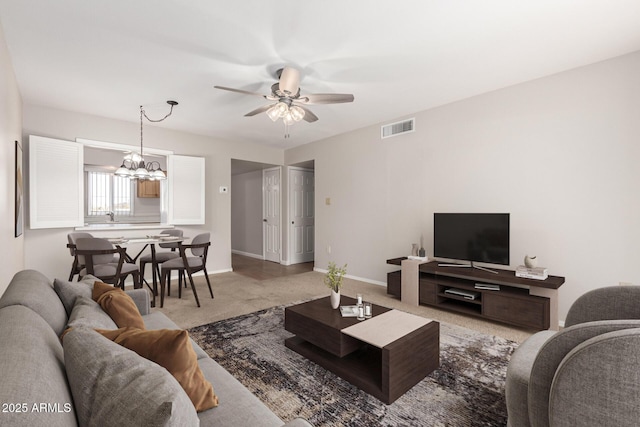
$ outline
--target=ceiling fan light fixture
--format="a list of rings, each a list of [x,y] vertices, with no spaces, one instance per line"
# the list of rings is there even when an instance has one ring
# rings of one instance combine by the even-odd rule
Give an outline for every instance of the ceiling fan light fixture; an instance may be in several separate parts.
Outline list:
[[[284,102],[281,101],[276,104],[276,108],[279,114],[279,117],[283,117],[286,115],[289,110],[289,106]]]
[[[283,117],[282,119],[285,125],[287,126],[291,125],[295,123],[295,121],[290,112],[287,112]]]
[[[273,106],[269,108],[266,112],[267,116],[274,122],[278,120],[280,117],[280,113],[278,109],[277,108],[277,104],[274,104]]]
[[[295,105],[290,107],[289,112],[294,121],[297,122],[303,119],[305,115],[305,111],[300,107]]]

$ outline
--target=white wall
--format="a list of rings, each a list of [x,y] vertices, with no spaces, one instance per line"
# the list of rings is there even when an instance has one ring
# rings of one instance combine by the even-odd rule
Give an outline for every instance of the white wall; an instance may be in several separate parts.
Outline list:
[[[7,285],[15,273],[24,268],[24,234],[16,238],[14,231],[15,205],[15,141],[22,143],[21,133],[22,123],[22,102],[2,28],[0,27],[0,160],[0,217],[0,245],[2,249],[2,256],[0,256],[0,296],[4,293]]]
[[[219,194],[219,186],[231,186],[231,158],[244,160],[279,164],[283,163],[283,150],[253,144],[220,140],[208,137],[169,130],[149,125],[145,127],[145,140],[151,148],[171,150],[178,154],[204,157],[206,166],[206,224],[202,226],[180,226],[188,237],[203,231],[210,231],[212,244],[210,249],[207,268],[210,273],[231,270],[231,203],[229,193]],[[23,113],[23,134],[26,141],[31,134],[73,141],[78,138],[135,145],[139,142],[139,123],[114,120],[83,114],[30,105],[25,105]],[[51,278],[68,276],[72,260],[66,247],[68,229],[32,230],[26,229],[25,234],[25,267],[37,269]],[[110,232],[119,235],[127,234],[120,232]],[[106,235],[106,231],[95,235]],[[179,114],[179,110],[175,110],[173,114]]]
[[[231,181],[231,204],[232,250],[248,255],[263,256],[263,214],[262,199],[263,195],[262,190],[262,170],[233,175]]]
[[[525,254],[537,255],[541,264],[549,268],[550,274],[566,276],[566,283],[560,289],[560,319],[564,319],[571,304],[577,297],[594,288],[626,282],[640,284],[640,271],[637,266],[640,250],[640,192],[637,187],[640,182],[640,52],[493,92],[416,114],[416,132],[381,141],[378,125],[285,151],[285,165],[313,158],[316,162],[316,267],[325,268],[329,260],[349,264],[348,274],[381,282],[386,282],[386,259],[407,254],[423,234],[428,255],[433,253],[433,212],[511,212],[511,268],[521,264]],[[325,197],[331,197],[331,205],[325,205]],[[325,251],[328,244],[333,249],[330,255]]]

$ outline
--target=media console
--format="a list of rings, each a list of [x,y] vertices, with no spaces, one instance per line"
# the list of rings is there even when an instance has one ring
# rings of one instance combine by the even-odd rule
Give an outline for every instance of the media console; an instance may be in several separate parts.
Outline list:
[[[558,288],[566,281],[564,277],[550,276],[545,280],[538,280],[516,277],[513,270],[493,269],[497,274],[480,270],[460,267],[448,267],[438,266],[438,262],[433,261],[418,265],[418,281],[419,303],[523,327],[540,330],[547,329],[558,330],[557,299]],[[387,285],[387,293],[402,299],[402,271],[388,272]],[[471,299],[445,291],[454,289],[479,293],[478,297]],[[477,289],[475,284],[499,285],[500,290]],[[406,257],[387,259],[387,264],[400,266]]]

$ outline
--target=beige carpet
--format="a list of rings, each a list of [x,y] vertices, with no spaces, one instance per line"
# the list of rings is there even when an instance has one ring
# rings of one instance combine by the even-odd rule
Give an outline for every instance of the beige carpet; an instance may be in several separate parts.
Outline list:
[[[177,289],[177,280],[173,280],[170,297],[165,296],[164,308],[159,308],[159,297],[157,301],[158,308],[151,309],[163,312],[181,327],[186,329],[280,305],[288,304],[328,295],[329,291],[323,283],[323,273],[311,272],[260,281],[232,272],[209,275],[215,298],[211,299],[203,276],[195,277],[196,287],[201,304],[201,308],[197,307],[190,287],[183,289],[182,298],[178,300]],[[487,334],[502,337],[520,343],[535,331],[522,329],[425,306],[408,306],[397,299],[387,295],[385,287],[349,279],[345,279],[342,294],[354,297],[358,293],[363,294],[364,299],[385,306],[398,309],[439,321],[461,326]]]

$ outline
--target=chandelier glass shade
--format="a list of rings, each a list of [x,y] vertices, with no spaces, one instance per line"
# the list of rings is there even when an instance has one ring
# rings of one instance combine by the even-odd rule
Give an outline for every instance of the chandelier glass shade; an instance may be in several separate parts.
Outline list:
[[[169,113],[159,120],[151,120],[146,114],[142,106],[140,106],[140,153],[131,152],[124,156],[121,166],[115,171],[115,175],[124,177],[128,177],[132,179],[147,180],[162,180],[166,179],[166,175],[162,169],[160,163],[156,161],[146,162],[145,164],[143,153],[143,118],[147,118],[150,122],[158,122],[162,121],[171,115],[174,106],[179,104],[175,101],[166,101],[171,107]]]

